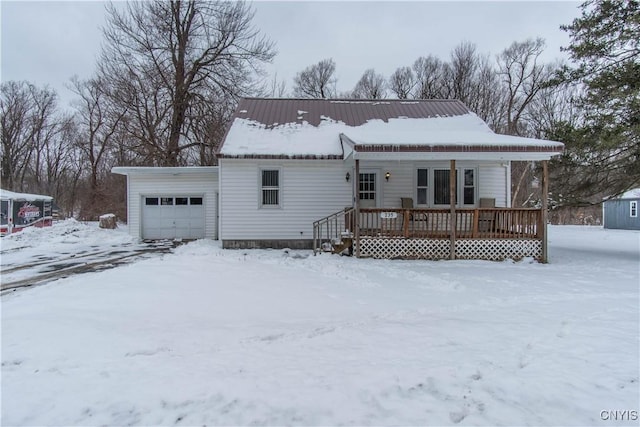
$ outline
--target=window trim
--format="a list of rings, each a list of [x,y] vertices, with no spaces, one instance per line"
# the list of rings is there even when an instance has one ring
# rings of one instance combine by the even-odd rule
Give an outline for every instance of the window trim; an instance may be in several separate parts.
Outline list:
[[[283,189],[282,182],[283,176],[281,167],[260,167],[259,169],[257,178],[258,182],[258,207],[266,209],[281,209],[283,204],[282,196],[283,194],[282,187]],[[263,171],[278,171],[278,187],[264,187],[262,184]],[[273,190],[273,189],[277,190],[277,194],[278,204],[265,204],[263,197],[263,189]]]
[[[638,201],[630,201],[630,217],[633,218],[637,218],[638,216]]]

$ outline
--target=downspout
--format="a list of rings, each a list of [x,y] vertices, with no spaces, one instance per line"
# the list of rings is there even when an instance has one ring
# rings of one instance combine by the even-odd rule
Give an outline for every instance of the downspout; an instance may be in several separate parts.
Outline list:
[[[359,178],[360,172],[360,168],[359,159],[356,158],[355,161],[355,217],[354,226],[355,228],[354,233],[356,249],[355,252],[356,257],[359,258],[360,256],[360,250],[359,231],[360,209],[359,186],[360,182]]]
[[[505,173],[505,207],[510,208],[512,207],[511,194],[511,161],[506,162],[508,163],[504,163]]]

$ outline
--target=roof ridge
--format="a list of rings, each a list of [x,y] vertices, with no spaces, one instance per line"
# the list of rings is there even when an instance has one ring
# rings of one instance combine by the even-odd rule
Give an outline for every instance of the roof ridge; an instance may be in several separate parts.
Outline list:
[[[241,97],[241,99],[250,100],[279,101],[303,101],[320,102],[345,101],[357,103],[358,102],[431,102],[458,102],[462,103],[462,101],[458,99],[439,99],[435,98],[423,99],[399,99],[395,98],[375,99],[366,99],[344,98],[307,98],[285,97]]]

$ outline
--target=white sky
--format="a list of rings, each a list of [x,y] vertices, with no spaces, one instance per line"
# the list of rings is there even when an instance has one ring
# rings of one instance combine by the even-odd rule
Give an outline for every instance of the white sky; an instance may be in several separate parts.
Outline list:
[[[351,90],[365,69],[372,68],[388,77],[399,66],[411,65],[419,56],[432,54],[446,60],[452,49],[462,41],[470,41],[476,44],[480,52],[495,55],[514,41],[540,37],[548,41],[544,59],[550,61],[564,56],[559,47],[569,45],[569,36],[558,28],[562,24],[568,24],[580,14],[579,2],[560,1],[530,2],[521,1],[373,2],[256,2],[254,25],[276,42],[278,54],[268,70],[286,81],[288,91],[292,86],[293,75],[321,59],[332,57],[337,65],[338,91]],[[1,0],[0,4],[1,18],[1,80],[27,80],[40,85],[48,84],[59,92],[64,103],[73,97],[64,87],[72,75],[87,78],[92,74],[101,43],[100,27],[104,24],[104,2],[97,1],[39,2],[22,2]]]

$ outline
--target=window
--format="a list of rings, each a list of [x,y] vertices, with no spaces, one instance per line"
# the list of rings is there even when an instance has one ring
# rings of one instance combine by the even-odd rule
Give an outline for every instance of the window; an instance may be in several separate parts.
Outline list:
[[[636,201],[631,201],[630,204],[630,217],[632,217],[634,218],[638,216],[638,202]]]
[[[475,205],[475,186],[474,169],[464,169],[463,196],[463,205]]]
[[[145,200],[145,205],[151,206],[152,205],[158,205],[158,198],[156,197],[146,197]]]
[[[434,169],[434,205],[450,205],[450,169]]]
[[[428,205],[428,169],[423,169],[419,168],[421,169],[417,169],[417,205]]]
[[[161,201],[160,204],[164,206],[167,206],[175,204],[173,202],[174,199],[171,197],[161,197],[160,200]]]
[[[201,197],[191,197],[190,200],[190,204],[193,205],[202,205],[203,203],[203,198]]]
[[[262,206],[279,206],[280,202],[279,197],[279,170],[261,170],[261,202]]]
[[[360,200],[375,200],[376,189],[375,188],[375,173],[360,173],[359,186],[359,190]]]
[[[450,169],[436,169],[418,168],[417,171],[416,191],[417,205],[422,206],[429,205],[431,199],[434,206],[441,206],[450,205]],[[456,206],[476,206],[476,202],[477,170],[473,168],[456,169],[455,178],[455,184]]]
[[[188,205],[188,198],[186,197],[176,197],[175,200],[175,204],[178,205]]]

